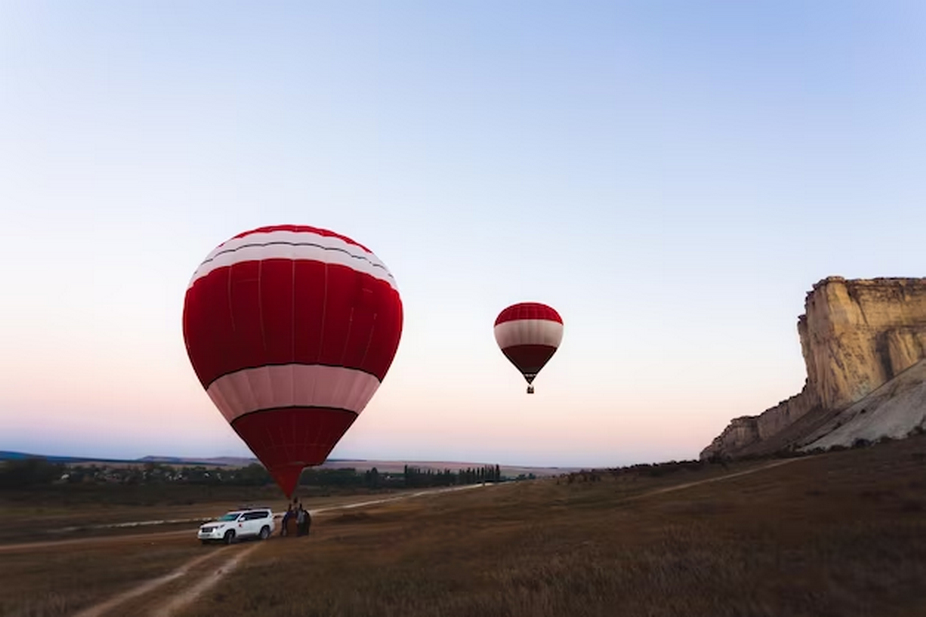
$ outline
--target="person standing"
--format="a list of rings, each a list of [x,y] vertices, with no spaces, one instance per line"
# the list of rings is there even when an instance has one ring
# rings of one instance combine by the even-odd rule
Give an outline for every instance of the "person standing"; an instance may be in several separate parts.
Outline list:
[[[306,512],[303,508],[300,501],[296,514],[297,530],[297,536],[301,537],[304,535],[306,516]]]
[[[282,520],[281,536],[288,536],[288,521],[292,518],[294,513],[292,504],[288,504],[287,510],[285,514],[283,515]]]

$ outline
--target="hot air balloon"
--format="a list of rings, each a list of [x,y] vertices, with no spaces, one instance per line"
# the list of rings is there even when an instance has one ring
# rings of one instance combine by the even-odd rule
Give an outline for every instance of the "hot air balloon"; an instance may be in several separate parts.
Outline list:
[[[304,467],[321,464],[370,401],[390,368],[400,340],[403,321],[403,305],[392,274],[370,250],[344,235],[308,226],[282,225],[258,228],[238,235],[215,248],[195,271],[186,293],[183,312],[183,334],[193,369],[215,405],[289,498]]]
[[[527,394],[534,393],[533,382],[539,372],[555,353],[562,340],[563,332],[563,322],[556,310],[544,304],[528,302],[512,305],[502,311],[495,321],[494,331],[496,340],[503,353],[523,375],[528,384]]]

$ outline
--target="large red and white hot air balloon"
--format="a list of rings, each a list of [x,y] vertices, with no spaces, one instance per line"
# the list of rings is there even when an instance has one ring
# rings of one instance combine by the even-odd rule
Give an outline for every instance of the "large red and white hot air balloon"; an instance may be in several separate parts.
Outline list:
[[[195,271],[186,293],[183,315],[183,334],[193,369],[217,408],[271,474],[288,498],[293,492],[304,467],[321,464],[370,401],[391,365],[400,340],[404,310],[391,272],[369,249],[343,235],[309,226],[279,225],[243,232],[214,249]]]
[[[528,384],[527,393],[534,393],[533,382],[539,372],[555,353],[561,343],[563,334],[563,320],[556,310],[544,304],[530,302],[512,305],[502,311],[495,321],[494,331],[496,340],[503,353],[523,375]]]

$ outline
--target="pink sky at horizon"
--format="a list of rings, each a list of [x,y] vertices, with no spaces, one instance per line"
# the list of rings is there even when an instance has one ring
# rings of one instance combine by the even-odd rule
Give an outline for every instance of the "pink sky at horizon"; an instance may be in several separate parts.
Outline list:
[[[640,356],[641,364],[626,375],[611,374],[603,367],[588,367],[574,349],[596,334],[571,323],[575,316],[565,311],[566,331],[563,346],[537,379],[537,395],[526,396],[522,379],[498,350],[491,332],[494,316],[485,311],[486,320],[466,319],[457,335],[438,343],[431,338],[427,326],[413,320],[418,308],[413,302],[407,309],[405,333],[392,369],[373,400],[332,454],[333,458],[424,460],[458,460],[544,466],[608,466],[694,457],[718,430],[716,393],[725,383],[695,383],[675,377],[678,389],[666,388],[684,364],[677,359]],[[13,342],[24,353],[0,358],[0,368],[19,386],[13,397],[5,392],[5,409],[24,410],[4,421],[4,448],[45,454],[135,458],[147,455],[198,456],[247,456],[251,455],[209,400],[189,366],[179,329],[180,302],[170,302],[155,323],[136,329],[116,302],[95,318],[110,325],[104,330],[81,328],[81,322],[94,308],[65,303],[43,315],[46,323],[12,333]],[[754,393],[739,392],[724,403],[728,418],[740,414],[739,405],[768,406],[797,391],[799,383],[794,379],[791,393],[782,382],[778,395],[770,385],[757,384]],[[449,369],[431,362],[445,345],[460,345],[480,329],[483,337]],[[687,420],[686,425],[665,427],[663,409],[676,409],[673,418]],[[166,287],[181,296],[187,280],[179,278]],[[36,330],[43,330],[45,344],[28,343]],[[129,286],[122,289],[123,300],[132,295]],[[792,353],[799,355],[795,333]],[[40,430],[36,429],[35,417],[41,415]]]

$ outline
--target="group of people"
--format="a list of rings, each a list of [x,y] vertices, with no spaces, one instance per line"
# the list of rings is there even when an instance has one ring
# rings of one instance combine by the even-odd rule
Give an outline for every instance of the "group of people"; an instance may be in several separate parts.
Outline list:
[[[300,501],[294,498],[292,503],[288,505],[286,513],[283,515],[282,522],[281,536],[289,536],[288,524],[291,519],[295,519],[296,525],[296,536],[303,536],[308,535],[311,523],[311,517],[308,510],[304,509]]]

